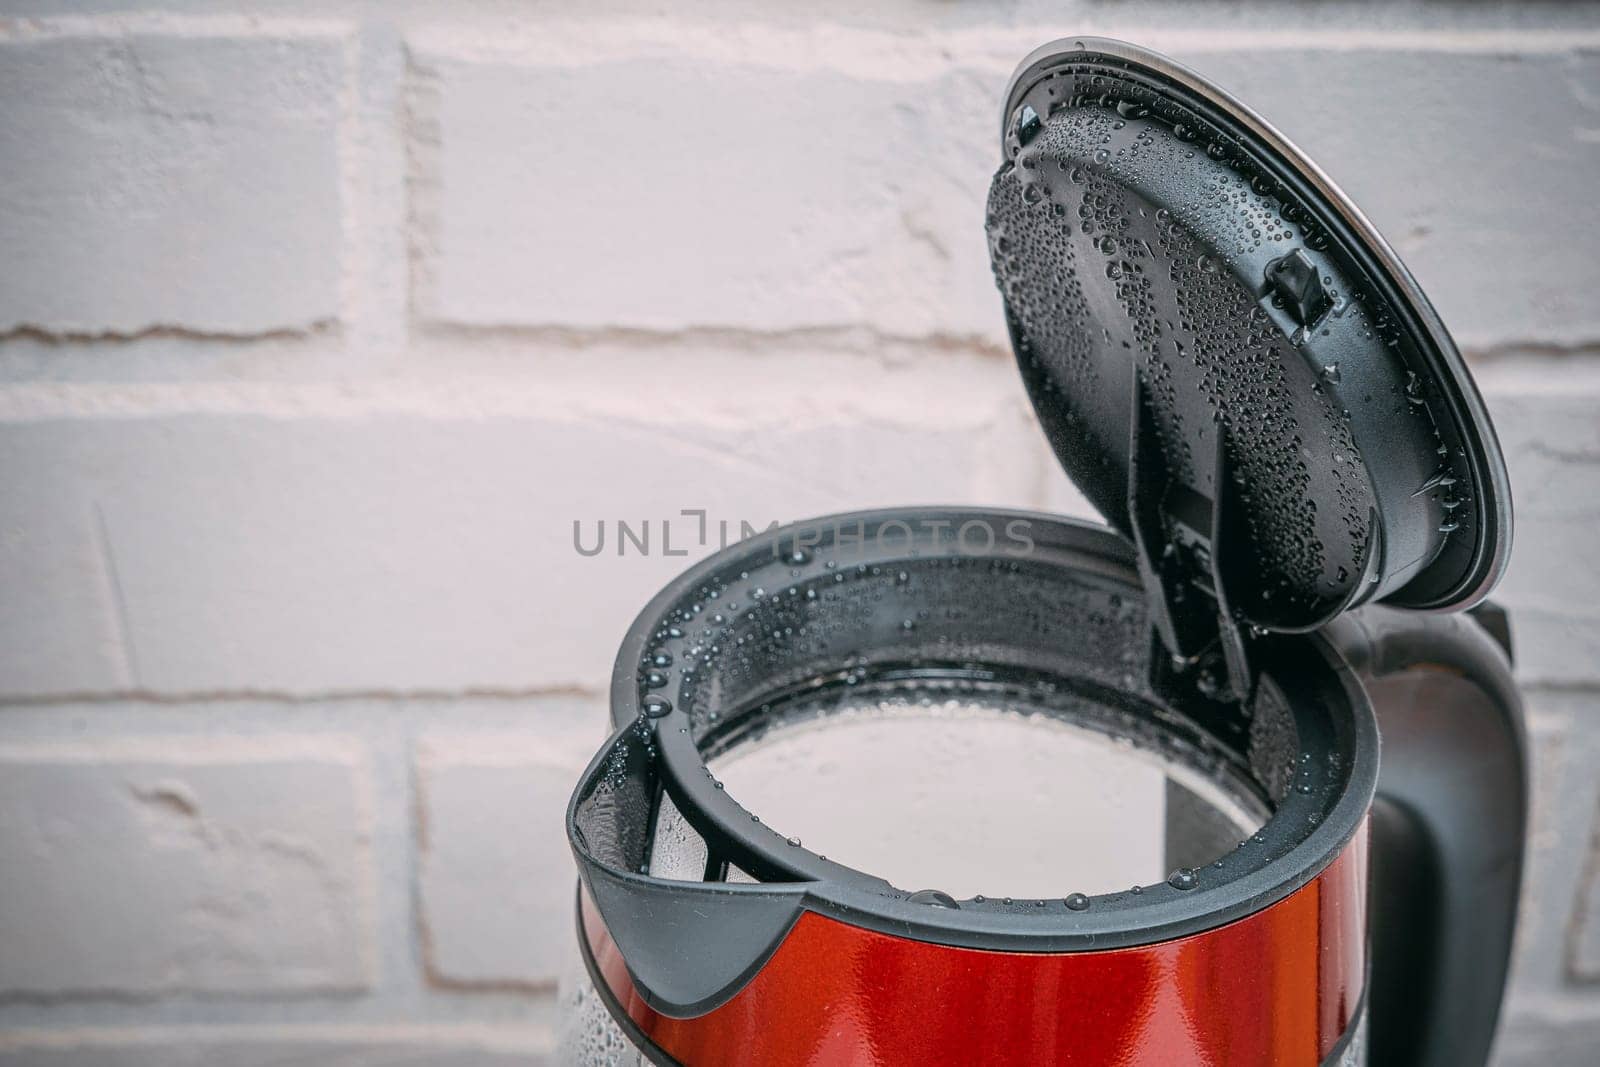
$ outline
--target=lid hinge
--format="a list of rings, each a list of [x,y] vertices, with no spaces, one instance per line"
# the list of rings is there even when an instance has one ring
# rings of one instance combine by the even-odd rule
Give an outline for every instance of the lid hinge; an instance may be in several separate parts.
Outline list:
[[[1254,693],[1255,675],[1250,664],[1248,630],[1232,613],[1225,574],[1233,571],[1224,555],[1246,542],[1237,527],[1241,514],[1224,428],[1218,422],[1212,456],[1212,497],[1175,478],[1165,453],[1144,377],[1136,371],[1133,376],[1128,505],[1138,563],[1157,643],[1152,659],[1152,680],[1160,690],[1176,683],[1188,685],[1210,700],[1235,704],[1247,702]]]

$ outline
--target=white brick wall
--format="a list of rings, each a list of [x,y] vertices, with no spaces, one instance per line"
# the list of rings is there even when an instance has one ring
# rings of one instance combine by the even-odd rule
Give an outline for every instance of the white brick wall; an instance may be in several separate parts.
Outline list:
[[[506,734],[429,734],[417,744],[416,778],[418,798],[420,913],[427,967],[438,982],[467,987],[497,985],[552,990],[571,964],[567,941],[574,925],[572,884],[549,873],[562,868],[569,851],[562,822],[572,786],[597,749],[592,729],[574,734],[531,737],[525,732]]]
[[[9,250],[6,285],[0,292],[0,328],[32,328],[49,334],[128,335],[165,327],[236,336],[308,327],[338,319],[340,260],[340,112],[347,73],[340,39],[333,33],[299,29],[241,33],[182,23],[120,32],[88,22],[36,33],[22,27],[0,45],[0,139],[8,164],[0,181],[0,244]]]
[[[603,684],[621,628],[684,559],[576,555],[571,522],[666,520],[688,507],[756,525],[851,507],[941,501],[1084,510],[1043,449],[1010,364],[981,236],[982,195],[995,159],[996,98],[1015,59],[1050,36],[1095,31],[1152,44],[1216,76],[1312,152],[1397,244],[1470,354],[1494,409],[1518,493],[1518,545],[1502,597],[1514,610],[1536,754],[1532,866],[1502,1064],[1590,1065],[1600,1028],[1600,567],[1589,563],[1600,518],[1600,204],[1600,10],[1592,6],[1269,4],[1242,14],[1178,5],[965,4],[732,2],[687,10],[611,0],[556,14],[481,0],[435,5],[340,0],[311,4],[13,0],[0,22],[0,807],[0,1065],[549,1062],[557,975],[569,959],[571,865],[558,826],[560,801],[604,727]]]
[[[244,741],[147,738],[135,744],[89,740],[0,748],[0,946],[0,996],[150,996],[178,993],[218,996],[360,991],[370,987],[372,950],[369,792],[363,779],[360,749],[340,738],[290,740],[265,735]]]

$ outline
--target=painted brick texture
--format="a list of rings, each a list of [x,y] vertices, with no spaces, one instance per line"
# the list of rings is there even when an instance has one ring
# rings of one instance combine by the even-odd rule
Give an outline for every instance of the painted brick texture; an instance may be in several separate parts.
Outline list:
[[[340,117],[344,64],[340,40],[331,34],[106,33],[88,25],[79,32],[15,37],[0,44],[0,143],[9,162],[0,181],[0,242],[12,252],[0,306],[0,327],[30,327],[50,333],[125,334],[166,327],[227,334],[306,328],[338,317],[340,245]]]
[[[170,745],[152,737],[135,745],[83,743],[0,746],[0,945],[0,994],[40,996],[270,995],[359,991],[371,984],[371,870],[366,797],[358,751],[325,738],[315,745],[273,738]]]
[[[954,6],[716,2],[688,9],[610,0],[561,14],[484,0],[416,5],[17,0],[0,23],[0,719],[0,1065],[343,1063],[555,1064],[560,981],[572,972],[572,867],[559,824],[568,789],[602,737],[611,658],[627,622],[670,576],[739,528],[869,506],[968,502],[1089,514],[1049,457],[1020,389],[986,260],[981,205],[997,157],[998,95],[1015,61],[1044,39],[1086,31],[1146,42],[1216,78],[1310,152],[1395,243],[1468,353],[1494,413],[1517,491],[1517,548],[1499,597],[1512,609],[1534,754],[1529,884],[1499,1065],[1592,1065],[1600,1034],[1600,571],[1600,303],[1600,5],[1273,3],[1225,13],[1172,3],[1065,11],[1036,0]],[[652,553],[618,553],[618,522],[651,530]]]

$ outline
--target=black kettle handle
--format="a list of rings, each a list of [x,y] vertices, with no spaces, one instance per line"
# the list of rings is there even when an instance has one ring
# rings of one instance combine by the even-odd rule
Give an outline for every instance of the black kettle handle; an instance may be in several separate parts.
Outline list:
[[[1512,680],[1510,631],[1504,611],[1486,604],[1468,615],[1424,614],[1373,606],[1338,619],[1325,631],[1364,680],[1378,719],[1382,745],[1378,795],[1372,813],[1371,937],[1372,969],[1368,990],[1370,1063],[1414,1067],[1477,1067],[1488,1062],[1509,967],[1523,865],[1528,801],[1528,757],[1521,702]]]

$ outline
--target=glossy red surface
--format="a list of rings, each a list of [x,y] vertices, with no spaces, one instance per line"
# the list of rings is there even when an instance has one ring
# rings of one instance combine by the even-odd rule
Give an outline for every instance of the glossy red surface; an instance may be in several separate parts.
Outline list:
[[[587,892],[582,896],[582,923],[595,961],[617,1004],[658,1047],[689,1067],[824,1067],[828,1065],[883,1067],[935,1064],[1101,1067],[1311,1067],[1324,1061],[1351,1021],[1360,999],[1366,968],[1367,839],[1365,826],[1340,856],[1311,883],[1265,910],[1209,932],[1156,944],[1097,952],[1041,954],[987,951],[936,945],[862,929],[813,912],[803,914],[763,969],[727,1004],[696,1018],[662,1017],[641,1000]]]

